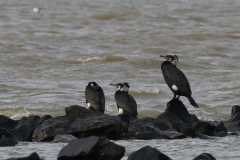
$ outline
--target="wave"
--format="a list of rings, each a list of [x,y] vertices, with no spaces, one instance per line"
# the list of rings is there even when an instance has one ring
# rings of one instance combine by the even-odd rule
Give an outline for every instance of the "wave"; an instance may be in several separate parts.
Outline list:
[[[96,61],[109,61],[107,62],[116,61],[122,61],[127,60],[123,57],[108,55],[103,55],[101,56],[89,57],[81,58],[83,59],[78,59],[78,62],[84,63]]]
[[[155,89],[142,90],[130,91],[130,94],[137,95],[155,95],[160,94],[162,90],[160,89],[155,88]]]

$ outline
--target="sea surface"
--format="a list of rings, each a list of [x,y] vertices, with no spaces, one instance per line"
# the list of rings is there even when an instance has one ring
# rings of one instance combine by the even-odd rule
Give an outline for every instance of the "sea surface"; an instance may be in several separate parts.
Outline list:
[[[240,0],[166,0],[123,0],[119,1],[101,0],[56,0],[52,1],[34,0],[1,0],[0,6],[0,114],[17,120],[23,116],[36,115],[42,116],[48,114],[54,116],[65,115],[64,108],[76,104],[86,107],[84,92],[88,82],[95,81],[103,88],[106,98],[106,114],[116,115],[117,111],[114,96],[116,89],[110,83],[128,82],[130,86],[130,94],[136,99],[138,106],[139,118],[150,117],[156,117],[166,109],[166,104],[174,96],[164,81],[160,68],[163,59],[158,56],[174,54],[180,58],[178,68],[184,72],[190,83],[194,99],[201,108],[195,109],[184,96],[180,98],[191,114],[195,114],[199,118],[205,120],[225,120],[230,118],[231,106],[239,104],[240,84]],[[138,140],[116,141],[114,142],[127,148],[126,153],[122,160],[126,160],[129,154],[144,146],[149,145],[158,149],[173,159],[178,160],[189,160],[204,152],[211,153],[217,160],[240,160],[240,137],[229,136],[215,140],[187,139],[170,141],[166,140],[156,140],[146,141]],[[0,148],[0,160],[12,157],[26,156],[35,151],[46,160],[56,159],[57,154],[67,143],[35,143],[21,142],[15,147],[8,147]],[[40,8],[40,12],[33,12],[34,7]]]

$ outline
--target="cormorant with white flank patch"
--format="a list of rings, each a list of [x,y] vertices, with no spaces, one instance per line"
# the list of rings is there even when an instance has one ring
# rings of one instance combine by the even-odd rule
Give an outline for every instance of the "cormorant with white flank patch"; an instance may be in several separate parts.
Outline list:
[[[177,99],[179,99],[180,96],[184,96],[188,98],[189,102],[196,108],[200,108],[191,96],[192,94],[189,82],[188,81],[188,80],[182,71],[177,68],[178,61],[178,57],[175,55],[168,55],[166,56],[159,56],[166,59],[167,60],[163,62],[161,66],[161,68],[165,81],[171,90],[174,94],[174,97],[172,98],[176,98],[176,95],[178,95]]]
[[[87,86],[86,85],[85,93],[86,103],[89,109],[96,111],[100,111],[100,112],[104,113],[105,109],[105,98],[104,93],[101,87],[95,82],[89,82]]]
[[[109,84],[114,86],[119,89],[115,93],[115,99],[117,104],[118,110],[118,115],[124,115],[130,117],[136,117],[138,115],[137,110],[137,104],[134,98],[129,94],[128,95],[129,89],[130,87],[128,83],[124,82],[125,83]]]

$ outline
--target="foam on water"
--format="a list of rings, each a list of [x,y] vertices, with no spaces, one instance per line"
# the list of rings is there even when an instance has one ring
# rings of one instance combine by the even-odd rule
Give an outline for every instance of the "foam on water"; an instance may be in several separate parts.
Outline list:
[[[103,56],[88,57],[83,58],[79,59],[78,58],[78,62],[84,63],[96,61],[109,61],[107,62],[116,61],[122,61],[127,60],[123,57],[118,56],[106,55],[101,55]]]

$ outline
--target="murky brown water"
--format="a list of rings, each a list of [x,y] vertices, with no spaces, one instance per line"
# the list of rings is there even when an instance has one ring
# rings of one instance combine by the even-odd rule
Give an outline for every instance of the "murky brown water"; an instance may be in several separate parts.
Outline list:
[[[239,68],[240,54],[240,1],[226,1],[222,0],[202,1],[179,0],[157,1],[138,0],[134,1],[109,1],[105,0],[83,1],[18,1],[0,1],[0,65],[0,113],[16,119],[20,117],[34,114],[41,115],[50,114],[54,116],[63,115],[65,107],[75,104],[85,106],[84,91],[85,87],[89,81],[95,81],[103,88],[106,98],[106,114],[116,114],[116,104],[114,98],[115,88],[109,86],[110,83],[129,82],[131,93],[138,103],[139,118],[150,116],[156,117],[165,110],[165,105],[173,96],[166,84],[161,73],[160,66],[163,60],[158,55],[178,54],[180,62],[179,67],[186,75],[190,83],[195,101],[199,104],[200,108],[195,110],[184,96],[180,98],[191,113],[195,114],[202,119],[213,120],[226,119],[230,118],[230,110],[233,105],[239,104],[240,76]],[[126,147],[128,153],[148,144],[166,152],[171,157],[177,159],[190,159],[203,152],[210,152],[218,159],[239,159],[240,154],[234,151],[240,149],[238,137],[227,137],[219,140],[195,140],[191,139],[174,141],[134,141],[130,143],[126,141],[117,142]],[[16,152],[8,151],[16,148],[7,147],[0,150],[0,154],[6,158],[19,155],[33,145],[36,151],[41,150],[40,156],[50,160],[53,153],[57,154],[64,144],[51,144],[59,149],[52,152],[52,146],[48,143],[47,147],[41,147],[41,143],[37,144],[24,143],[24,145],[19,145]],[[39,13],[33,13],[34,6],[41,9]]]

